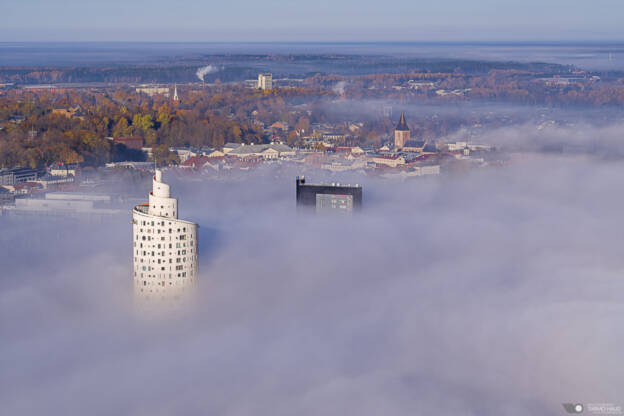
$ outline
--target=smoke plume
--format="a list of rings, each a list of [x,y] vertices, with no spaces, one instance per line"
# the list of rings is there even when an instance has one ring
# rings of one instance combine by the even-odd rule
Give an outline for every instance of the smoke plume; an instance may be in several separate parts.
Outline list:
[[[219,71],[219,67],[211,65],[207,65],[198,69],[196,72],[196,76],[202,81],[204,81],[204,79],[205,75]]]
[[[344,94],[347,83],[344,81],[339,81],[339,82],[335,84],[332,88],[332,91],[337,94],[342,95]]]

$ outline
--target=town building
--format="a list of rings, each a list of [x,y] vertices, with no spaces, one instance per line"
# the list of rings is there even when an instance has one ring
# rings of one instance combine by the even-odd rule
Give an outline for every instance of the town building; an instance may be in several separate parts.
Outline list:
[[[421,153],[424,149],[427,144],[427,142],[426,141],[418,140],[407,140],[403,145],[402,150],[406,152],[416,152]]]
[[[48,173],[52,176],[61,176],[65,177],[70,176],[76,176],[79,169],[79,165],[75,163],[67,164],[60,162],[59,163],[53,164],[48,168]]]
[[[437,84],[436,82],[428,81],[422,81],[410,80],[407,82],[409,90],[410,89],[419,90],[424,89],[428,89],[435,88]]]
[[[331,212],[338,212],[349,213],[361,210],[362,202],[362,187],[356,184],[356,186],[336,184],[306,184],[304,176],[296,177],[296,201],[298,209],[305,209],[312,210],[318,213]]]
[[[241,146],[241,143],[237,143],[227,142],[223,147],[223,153],[226,154],[227,154],[233,150]]]
[[[288,131],[289,128],[288,123],[284,122],[278,121],[269,126],[269,129],[274,130]]]
[[[416,177],[420,177],[440,174],[440,165],[423,165],[419,166],[412,166],[406,169],[394,170],[389,170],[384,172],[380,174],[380,177],[387,179],[398,179],[402,180],[411,178]]]
[[[270,144],[247,144],[249,145],[242,144],[236,148],[227,152],[227,155],[232,156],[236,156],[240,158],[259,157],[266,159],[276,159],[288,156],[293,156],[296,154],[295,150],[285,144],[277,143],[272,143]]]
[[[11,191],[15,196],[19,196],[34,195],[38,194],[43,190],[43,186],[40,182],[27,181],[29,182],[23,182],[17,183],[13,186],[7,185],[4,186]]]
[[[200,169],[207,168],[211,168],[215,170],[219,170],[220,166],[219,162],[224,158],[223,156],[219,157],[205,156],[194,156],[184,161],[180,166],[181,168]]]
[[[407,162],[404,155],[395,153],[382,153],[380,154],[375,154],[371,155],[371,161],[377,166],[382,166],[395,167],[403,165]]]
[[[14,197],[10,190],[2,186],[0,186],[0,205],[8,204],[13,203],[14,199]]]
[[[399,122],[396,127],[394,133],[394,144],[395,150],[399,150],[403,148],[406,142],[410,141],[410,131],[408,126],[406,122],[404,112],[402,112],[400,118]]]
[[[110,169],[117,168],[124,168],[138,170],[152,170],[154,167],[154,162],[150,161],[146,162],[130,161],[124,161],[120,162],[115,162],[105,163],[105,167]]]
[[[146,84],[143,84],[138,87],[134,90],[138,93],[142,93],[152,97],[159,94],[167,98],[170,96],[170,87],[163,87]]]
[[[75,106],[77,107],[69,108],[58,108],[52,109],[52,114],[55,115],[60,115],[69,118],[75,117],[81,120],[85,120],[86,115],[84,111],[82,111],[80,106]]]
[[[334,142],[343,142],[346,138],[345,134],[340,134],[330,133],[328,134],[323,134],[322,137],[323,141]]]
[[[185,147],[170,147],[169,150],[170,152],[175,153],[178,157],[180,161],[180,163],[183,163],[189,159],[189,158],[197,156],[199,152],[199,150],[197,149]]]
[[[201,154],[210,158],[219,158],[225,156],[225,153],[221,151],[214,149],[206,148],[201,150]]]
[[[475,144],[469,143],[465,141],[457,141],[454,143],[446,143],[446,146],[449,152],[462,152],[467,149],[470,151],[476,151],[474,152],[481,151],[487,152],[495,150],[493,146],[489,145],[479,144]]]
[[[192,222],[178,219],[178,200],[170,196],[170,186],[162,181],[162,170],[156,170],[153,179],[153,190],[149,194],[149,202],[135,206],[133,210],[133,272],[135,298],[142,301],[173,300],[180,299],[183,295],[192,293],[197,285],[198,271],[197,235],[198,225]]]
[[[3,215],[12,216],[49,217],[70,217],[83,219],[96,222],[122,215],[123,211],[115,209],[111,206],[111,198],[107,195],[86,194],[82,193],[62,192],[49,192],[42,198],[17,198],[14,205],[3,206]]]
[[[14,167],[16,168],[4,169],[0,169],[0,185],[7,185],[12,186],[19,183],[36,181],[39,176],[39,171],[29,168]]]
[[[261,72],[258,76],[258,78],[257,89],[266,90],[270,90],[273,88],[272,75],[271,73],[267,73],[263,74]]]
[[[21,124],[25,119],[26,118],[22,115],[11,115],[10,117],[9,115],[8,121],[14,124]]]
[[[42,185],[43,189],[48,189],[50,186],[57,185],[73,183],[76,178],[72,175],[54,175],[47,173],[42,176],[38,178],[35,182]]]

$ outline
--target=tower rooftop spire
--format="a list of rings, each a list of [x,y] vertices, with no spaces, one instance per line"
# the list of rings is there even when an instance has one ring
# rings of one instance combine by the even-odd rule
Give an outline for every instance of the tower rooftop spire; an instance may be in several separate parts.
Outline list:
[[[409,131],[409,128],[406,122],[404,113],[402,110],[399,122],[397,125],[395,130],[402,131]]]

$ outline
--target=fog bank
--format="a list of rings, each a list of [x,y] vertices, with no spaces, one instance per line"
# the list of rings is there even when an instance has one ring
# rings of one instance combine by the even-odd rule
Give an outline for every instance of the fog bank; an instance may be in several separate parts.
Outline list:
[[[624,311],[624,263],[620,249],[623,164],[580,157],[548,157],[520,159],[503,168],[489,168],[458,175],[399,183],[364,179],[364,211],[355,217],[320,217],[295,214],[293,177],[275,171],[246,181],[183,182],[164,174],[180,204],[180,217],[200,223],[200,282],[197,306],[178,317],[147,319],[137,316],[131,304],[131,228],[129,218],[102,225],[85,226],[62,220],[49,224],[0,219],[2,278],[0,282],[0,400],[7,414],[128,414],[132,415],[207,414],[247,415],[424,414],[507,415],[562,414],[562,402],[620,402],[624,380],[620,349],[624,333],[619,321]]]

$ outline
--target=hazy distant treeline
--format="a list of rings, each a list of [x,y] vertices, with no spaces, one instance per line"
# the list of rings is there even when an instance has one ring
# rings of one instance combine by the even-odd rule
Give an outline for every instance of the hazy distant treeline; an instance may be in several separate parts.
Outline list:
[[[256,78],[258,72],[273,72],[275,77],[306,77],[316,74],[358,75],[388,73],[423,72],[460,72],[468,74],[486,73],[494,69],[511,69],[552,74],[562,74],[570,72],[571,67],[557,64],[455,60],[407,59],[378,56],[350,56],[296,55],[262,56],[240,55],[227,57],[219,56],[211,56],[200,59],[181,59],[181,63],[171,62],[164,62],[160,64],[140,65],[132,64],[124,65],[71,67],[33,66],[11,67],[0,67],[0,81],[22,84],[43,83],[67,83],[90,82],[119,83],[145,83],[149,82],[166,83],[199,81],[196,74],[198,68],[206,63],[219,64],[219,70],[206,75],[205,82],[230,82]]]

